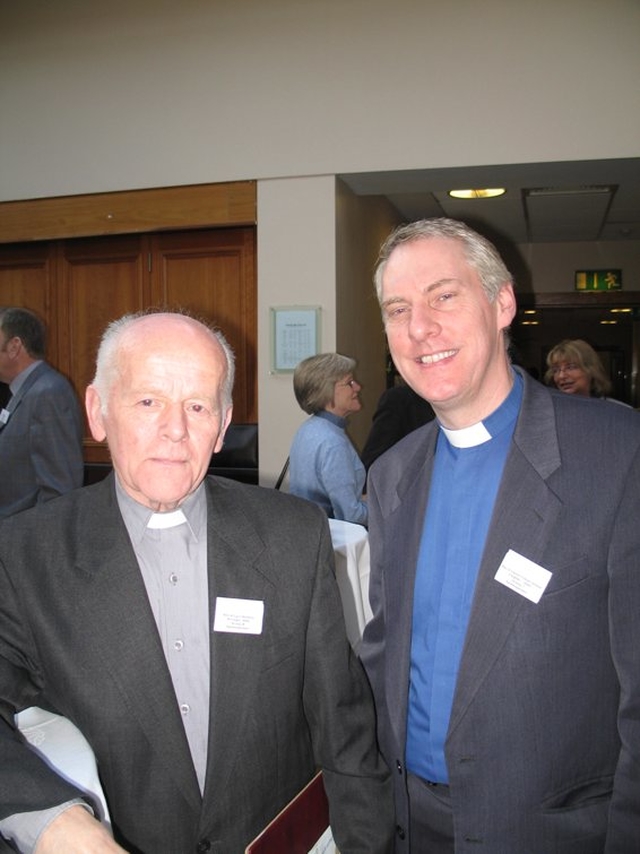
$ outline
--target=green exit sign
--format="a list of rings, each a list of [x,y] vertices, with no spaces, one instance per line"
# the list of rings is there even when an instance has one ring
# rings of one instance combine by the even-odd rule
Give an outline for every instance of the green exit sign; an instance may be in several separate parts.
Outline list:
[[[579,291],[603,291],[618,290],[622,289],[622,270],[603,269],[601,270],[594,270],[576,271],[575,278],[575,289]]]

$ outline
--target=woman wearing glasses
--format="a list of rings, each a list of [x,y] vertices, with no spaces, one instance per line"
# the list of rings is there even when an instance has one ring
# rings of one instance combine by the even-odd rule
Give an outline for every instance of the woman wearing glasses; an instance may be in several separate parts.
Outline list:
[[[291,493],[315,502],[323,508],[329,517],[363,525],[367,524],[368,514],[366,501],[363,496],[365,469],[345,430],[348,417],[361,409],[359,394],[361,386],[354,378],[355,359],[336,353],[327,353],[310,357],[299,363],[294,372],[293,383],[296,400],[302,409],[311,416],[300,427],[294,437],[290,452],[289,489]]]
[[[611,383],[606,374],[600,358],[594,349],[585,341],[581,339],[565,339],[551,349],[547,356],[547,371],[544,377],[548,384],[554,384],[557,388],[566,393],[593,397],[606,398],[611,389]]]

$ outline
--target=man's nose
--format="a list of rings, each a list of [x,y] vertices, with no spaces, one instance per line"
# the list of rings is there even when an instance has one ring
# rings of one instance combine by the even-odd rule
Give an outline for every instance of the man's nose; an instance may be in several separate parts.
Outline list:
[[[164,430],[164,434],[174,441],[180,441],[187,433],[187,416],[182,404],[170,404],[165,411],[165,416],[163,426]]]
[[[439,332],[441,328],[439,321],[436,314],[431,307],[425,304],[416,304],[412,309],[409,324],[409,333],[412,338],[419,340]]]

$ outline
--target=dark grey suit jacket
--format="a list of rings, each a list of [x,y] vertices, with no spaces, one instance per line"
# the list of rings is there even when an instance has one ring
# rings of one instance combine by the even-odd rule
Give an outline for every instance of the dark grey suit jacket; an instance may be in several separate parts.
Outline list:
[[[640,414],[615,404],[553,392],[526,376],[523,403],[496,502],[476,586],[445,748],[455,823],[456,854],[602,854],[627,854],[640,850]],[[362,656],[371,681],[378,712],[381,749],[394,772],[397,817],[405,837],[396,841],[397,852],[409,852],[405,759],[407,704],[414,579],[438,427],[435,422],[413,433],[385,454],[370,470],[371,601],[374,617],[365,632]],[[553,576],[537,605],[493,579],[509,548],[551,571]]]
[[[6,517],[64,493],[82,485],[84,472],[82,438],[83,434],[82,414],[79,402],[73,388],[66,378],[43,361],[27,378],[20,389],[7,405],[10,416],[5,426],[0,425],[0,518]]]
[[[0,524],[0,697],[11,706],[50,705],[81,728],[94,750],[117,837],[128,851],[150,854],[186,854],[197,850],[237,854],[311,777],[317,766],[323,767],[336,840],[343,854],[390,851],[392,831],[392,795],[388,772],[377,753],[372,699],[367,680],[346,639],[326,516],[314,505],[274,491],[216,478],[207,479],[210,614],[217,596],[262,600],[265,606],[262,635],[211,633],[211,711],[206,786],[201,797],[174,691],[144,586],[116,501],[112,475],[105,482],[74,492]],[[74,790],[34,759],[5,726],[0,731],[0,816],[55,804],[66,800]]]

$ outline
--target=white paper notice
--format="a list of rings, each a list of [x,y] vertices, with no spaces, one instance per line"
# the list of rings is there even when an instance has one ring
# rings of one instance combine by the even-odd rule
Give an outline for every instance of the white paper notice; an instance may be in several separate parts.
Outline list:
[[[257,635],[262,633],[264,609],[264,602],[260,600],[255,600],[221,597],[217,597],[216,602],[213,628],[213,632],[225,632]]]
[[[552,577],[552,573],[544,568],[514,551],[510,549],[506,554],[495,576],[496,580],[510,589],[537,604]]]

